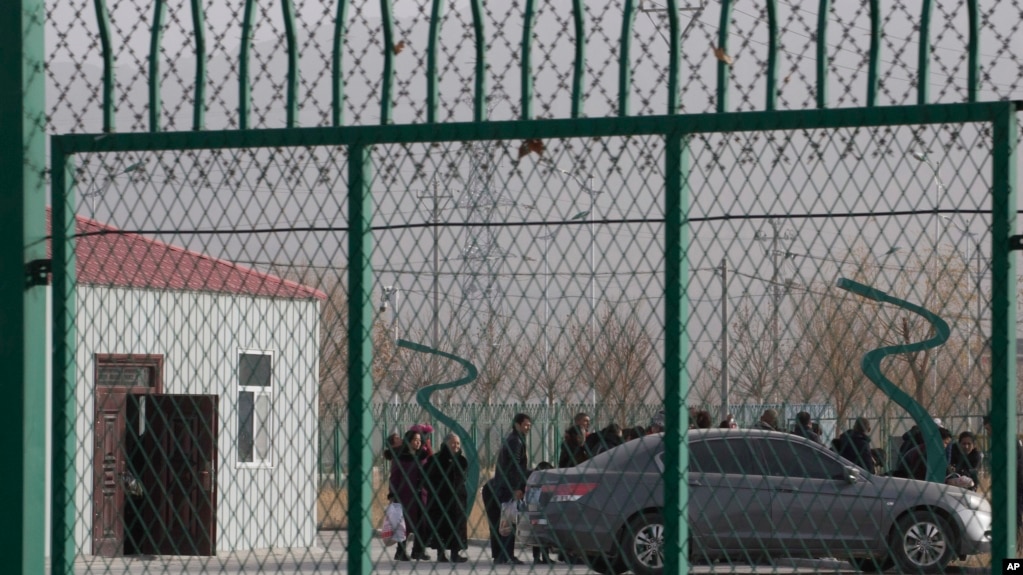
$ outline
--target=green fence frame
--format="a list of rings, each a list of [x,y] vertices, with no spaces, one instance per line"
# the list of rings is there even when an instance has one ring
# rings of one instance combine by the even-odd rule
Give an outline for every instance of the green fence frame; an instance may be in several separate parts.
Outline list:
[[[71,257],[74,238],[73,165],[75,154],[86,152],[174,151],[213,149],[315,146],[343,146],[349,149],[348,185],[350,274],[348,278],[355,309],[350,309],[350,417],[347,435],[351,444],[364,446],[349,453],[349,531],[348,572],[354,575],[369,573],[373,567],[366,551],[371,539],[369,477],[373,455],[368,437],[373,427],[371,404],[371,279],[372,221],[370,148],[373,144],[650,135],[665,139],[665,230],[666,275],[664,404],[667,420],[666,485],[666,572],[688,573],[686,551],[687,523],[680,520],[687,505],[687,489],[683,481],[689,455],[684,437],[688,416],[685,404],[689,383],[684,361],[689,347],[685,330],[688,310],[684,291],[688,276],[688,136],[703,133],[969,123],[990,125],[992,155],[992,266],[994,275],[992,305],[992,391],[994,514],[992,572],[999,572],[1002,559],[1015,555],[1015,452],[1015,380],[1016,266],[1010,239],[1016,229],[1016,143],[1018,102],[994,102],[876,108],[683,115],[421,125],[126,134],[76,134],[51,137],[53,280],[53,334],[53,369],[54,435],[53,464],[54,472],[53,493],[53,573],[73,574],[74,551],[68,547],[74,516],[72,493],[74,486],[73,363],[75,341],[73,335],[75,267]]]
[[[46,374],[47,356],[45,211],[46,191],[44,32],[45,10],[43,0],[21,0],[0,4],[0,33],[4,39],[0,52],[0,166],[7,180],[0,194],[0,247],[0,297],[5,303],[0,316],[0,367],[6,399],[0,409],[0,443],[9,460],[0,484],[12,498],[0,522],[0,553],[6,570],[13,573],[44,574],[46,530],[44,513],[46,493],[43,479],[46,475]]]

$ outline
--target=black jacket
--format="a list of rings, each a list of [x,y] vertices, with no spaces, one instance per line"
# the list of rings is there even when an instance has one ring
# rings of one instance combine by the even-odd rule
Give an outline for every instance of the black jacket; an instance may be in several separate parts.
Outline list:
[[[590,434],[586,439],[584,446],[587,457],[591,458],[596,455],[605,451],[609,450],[622,444],[623,440],[621,436],[606,430]]]
[[[573,467],[587,460],[587,456],[583,445],[571,445],[566,442],[562,442],[560,449],[558,463],[559,468]]]
[[[468,464],[466,457],[461,453],[453,453],[445,442],[439,452],[431,457],[426,469],[428,497],[427,519],[432,527],[433,545],[439,549],[465,549],[467,538],[467,492],[466,483]]]
[[[792,429],[792,434],[804,437],[813,441],[819,444],[823,444],[821,437],[811,429],[798,424]]]
[[[505,438],[498,456],[495,472],[494,481],[495,494],[499,502],[506,502],[512,500],[515,491],[519,490],[524,491],[529,474],[528,465],[528,458],[525,441],[525,436],[513,429],[509,435]]]
[[[870,437],[864,433],[851,429],[842,434],[838,440],[838,452],[841,456],[862,467],[871,473],[876,473],[876,469],[871,451],[870,442]]]

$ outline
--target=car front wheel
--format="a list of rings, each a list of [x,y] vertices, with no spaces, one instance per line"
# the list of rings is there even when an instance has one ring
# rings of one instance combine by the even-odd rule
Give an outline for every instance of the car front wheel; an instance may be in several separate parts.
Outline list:
[[[630,521],[624,533],[622,544],[622,556],[628,570],[638,575],[662,575],[664,571],[664,561],[665,529],[663,519],[659,513],[648,513],[634,518]]]
[[[932,570],[942,570],[954,559],[954,542],[950,528],[945,520],[931,512],[919,511],[909,513],[900,518],[893,533],[892,551],[895,561],[903,572],[915,573]]]

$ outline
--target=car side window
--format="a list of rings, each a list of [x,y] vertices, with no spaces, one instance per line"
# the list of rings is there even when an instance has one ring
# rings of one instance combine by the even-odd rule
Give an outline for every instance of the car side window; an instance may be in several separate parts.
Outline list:
[[[797,441],[793,441],[773,439],[761,442],[763,453],[767,466],[767,474],[773,476],[819,479],[842,479],[844,475],[843,465],[823,451]]]
[[[713,473],[747,475],[761,475],[760,463],[749,441],[743,438],[715,439],[690,443],[689,463],[690,472],[699,473]]]

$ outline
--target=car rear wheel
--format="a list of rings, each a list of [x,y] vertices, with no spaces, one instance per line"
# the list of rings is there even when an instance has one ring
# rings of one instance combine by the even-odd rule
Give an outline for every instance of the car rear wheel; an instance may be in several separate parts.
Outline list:
[[[664,522],[660,513],[648,513],[636,517],[631,520],[625,530],[621,544],[622,548],[622,556],[625,562],[625,567],[637,575],[662,575],[664,571]]]
[[[951,530],[946,521],[931,512],[922,511],[908,513],[900,518],[893,533],[892,549],[895,561],[902,571],[914,573],[930,570],[942,570],[954,559],[954,541]]]
[[[850,558],[849,562],[861,572],[870,573],[880,573],[888,570],[894,567],[894,560],[890,557],[878,558],[870,557],[864,558]]]

